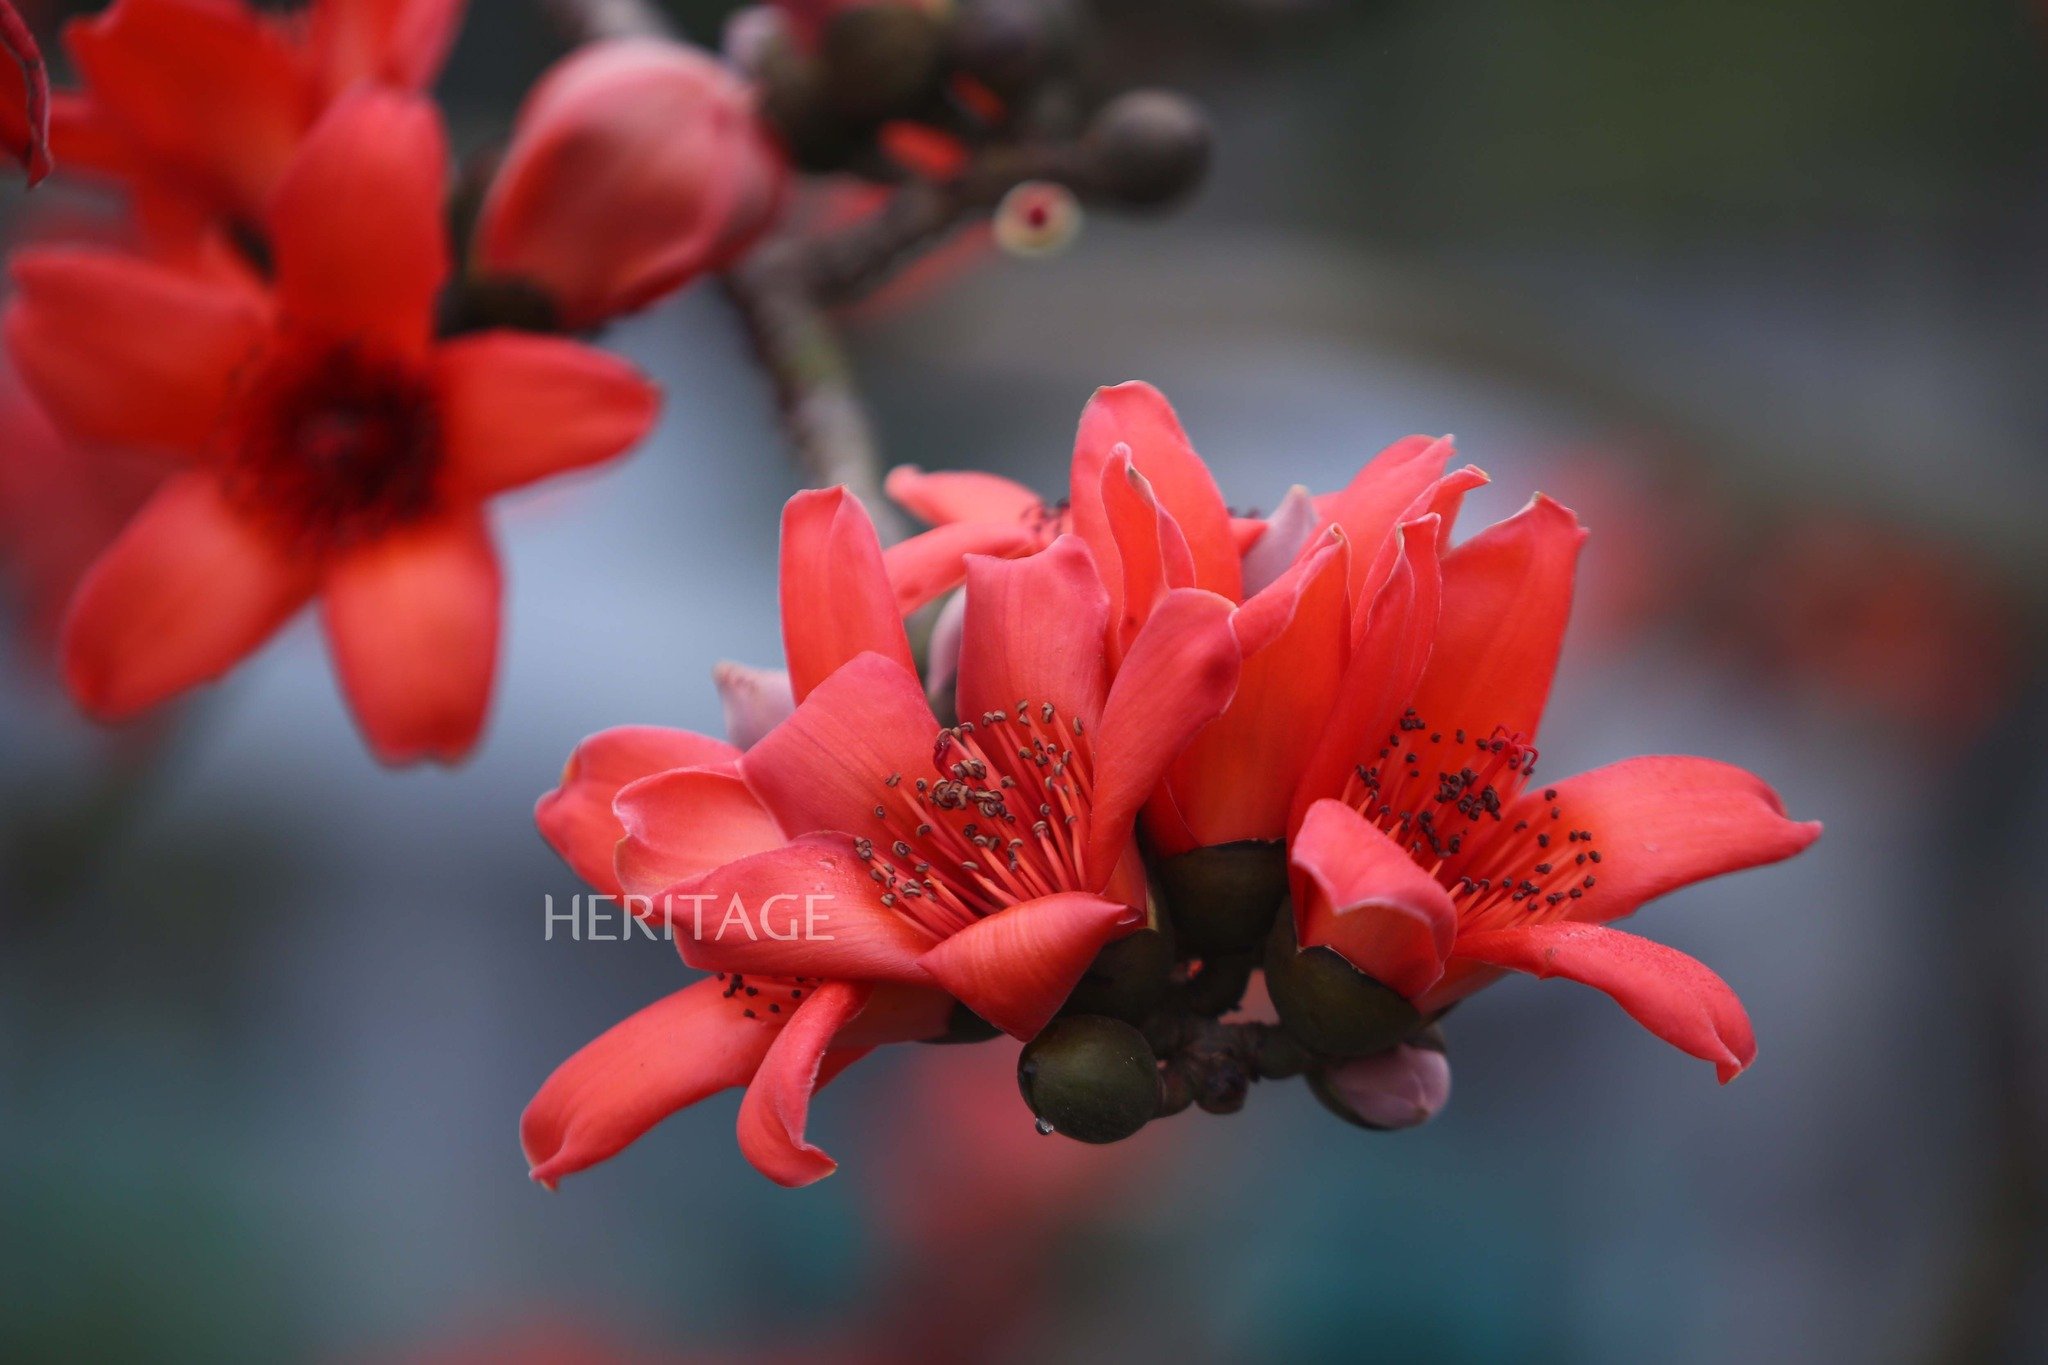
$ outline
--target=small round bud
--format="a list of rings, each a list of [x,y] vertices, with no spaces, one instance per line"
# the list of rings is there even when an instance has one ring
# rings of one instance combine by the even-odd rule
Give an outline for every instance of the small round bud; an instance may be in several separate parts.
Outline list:
[[[945,36],[937,18],[919,6],[887,0],[844,8],[831,16],[821,36],[818,53],[827,98],[843,117],[856,122],[873,124],[914,113],[937,93],[942,80]]]
[[[1093,158],[1102,194],[1132,208],[1162,207],[1191,192],[1205,175],[1211,155],[1212,137],[1207,117],[1192,101],[1170,91],[1140,90],[1121,95],[1099,110],[1084,136],[1084,147]]]
[[[1328,1110],[1358,1126],[1379,1131],[1391,1131],[1417,1126],[1430,1120],[1448,1103],[1451,1085],[1450,1065],[1444,1051],[1420,1039],[1372,1056],[1332,1063],[1308,1073],[1312,1091]]]
[[[1028,181],[1015,186],[1000,200],[992,220],[992,232],[999,247],[1013,255],[1032,258],[1054,255],[1068,246],[1079,234],[1083,215],[1078,200],[1066,187],[1049,181]]]
[[[961,1003],[955,1002],[949,1015],[945,1032],[922,1041],[932,1044],[946,1045],[984,1042],[999,1036],[1001,1031]]]
[[[1000,96],[1015,96],[1031,89],[1070,56],[1074,35],[1073,15],[1063,6],[1047,0],[968,0],[958,9],[951,35],[951,56],[956,66]]]
[[[1057,1018],[1021,1052],[1018,1069],[1020,1091],[1043,1127],[1087,1143],[1110,1144],[1133,1135],[1159,1112],[1160,1082],[1155,1055],[1139,1030],[1117,1019],[1086,1015]]]
[[[1285,1027],[1316,1053],[1331,1057],[1357,1057],[1382,1052],[1400,1042],[1419,1027],[1422,1017],[1410,1002],[1389,987],[1358,971],[1333,950],[1323,946],[1296,951],[1292,923],[1284,915],[1269,939],[1265,963],[1269,993]]]
[[[1248,840],[1200,848],[1162,861],[1158,877],[1178,941],[1187,949],[1201,955],[1250,950],[1264,942],[1289,885],[1284,845],[1278,841]]]
[[[1105,1015],[1139,1024],[1158,1007],[1168,989],[1173,956],[1165,934],[1147,927],[1103,946],[1069,997],[1062,1013],[1077,1015]]]

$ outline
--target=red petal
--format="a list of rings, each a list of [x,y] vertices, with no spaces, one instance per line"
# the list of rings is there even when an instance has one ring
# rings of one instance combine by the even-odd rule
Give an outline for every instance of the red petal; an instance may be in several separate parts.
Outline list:
[[[868,875],[870,864],[858,856],[852,837],[838,832],[803,835],[778,848],[739,859],[664,892],[680,952],[691,965],[707,970],[769,975],[930,984],[917,959],[934,944],[933,935],[879,902],[877,885]]]
[[[787,831],[840,829],[869,834],[876,824],[875,809],[889,793],[886,783],[891,774],[910,776],[931,772],[931,753],[939,726],[915,677],[893,661],[871,653],[857,658],[829,678],[784,722],[747,751],[741,763],[745,778]]]
[[[644,777],[619,791],[613,808],[625,834],[617,845],[614,865],[621,888],[630,895],[653,897],[678,882],[701,875],[734,860],[780,847],[786,836],[736,772],[686,768]]]
[[[1035,492],[1011,480],[996,475],[971,471],[949,471],[929,473],[914,465],[899,465],[888,473],[884,487],[889,497],[914,515],[934,526],[962,522],[983,522],[1024,525],[1031,522],[1044,512],[1043,502]]]
[[[497,655],[501,586],[499,568],[488,530],[480,515],[466,512],[407,528],[342,554],[329,569],[323,588],[323,618],[343,689],[373,752],[382,762],[395,765],[429,759],[452,763],[466,755],[478,738],[488,707]]]
[[[1500,727],[1526,741],[1535,739],[1558,659],[1569,614],[1577,557],[1586,533],[1569,510],[1540,494],[1527,508],[1444,555],[1441,615],[1431,657],[1411,704],[1430,727],[1447,733],[1459,728],[1482,738]]]
[[[1109,642],[1114,656],[1120,658],[1161,598],[1169,591],[1196,586],[1192,552],[1178,523],[1159,502],[1149,482],[1121,453],[1105,464],[1101,492],[1103,510],[1118,567],[1117,573],[1104,575],[1105,582],[1119,585],[1114,594],[1115,631]]]
[[[633,447],[653,426],[660,402],[659,390],[628,363],[597,349],[559,338],[509,332],[489,332],[456,339],[436,347],[432,352],[450,489],[458,497],[478,498],[612,458]]]
[[[1367,573],[1382,542],[1386,540],[1411,504],[1440,478],[1455,449],[1451,438],[1412,435],[1387,447],[1361,468],[1345,489],[1320,501],[1324,524],[1339,526],[1352,547],[1351,587],[1354,595],[1364,593]]]
[[[1289,848],[1290,863],[1305,879],[1309,894],[1296,907],[1297,933],[1302,946],[1329,946],[1359,970],[1410,998],[1420,997],[1441,976],[1456,935],[1458,912],[1447,891],[1415,862],[1409,852],[1349,806],[1334,800],[1320,800],[1313,804]]]
[[[219,288],[129,257],[87,249],[43,248],[23,250],[14,257],[13,276],[19,291],[6,314],[7,342],[23,378],[60,426],[83,439],[196,451],[220,426],[239,377],[263,341],[268,328],[264,308],[243,291]]]
[[[436,297],[449,271],[444,211],[448,151],[438,112],[428,99],[364,87],[336,102],[309,134],[280,183],[270,214],[280,299],[287,317],[342,340],[363,339],[408,355],[422,351],[431,335]]]
[[[1230,628],[1231,602],[1199,589],[1182,589],[1169,594],[1152,614],[1115,677],[1093,745],[1093,784],[1084,869],[1091,878],[1107,878],[1130,838],[1132,820],[1189,739],[1222,712],[1231,699],[1239,671],[1238,648]]]
[[[1714,1063],[1724,1085],[1754,1060],[1756,1047],[1750,1022],[1737,996],[1723,980],[1697,960],[1664,945],[1623,932],[1589,924],[1556,923],[1462,935],[1455,950],[1458,957],[1543,978],[1562,976],[1606,992],[1649,1031],[1689,1054]]]
[[[837,668],[860,654],[871,651],[893,660],[914,676],[915,666],[897,609],[872,521],[857,499],[843,487],[801,492],[787,502],[782,519],[780,574],[781,609],[785,649],[794,694],[799,703]]]
[[[83,81],[102,110],[150,153],[156,174],[188,180],[196,192],[215,199],[225,213],[257,221],[316,109],[306,70],[278,29],[243,4],[200,4],[189,0],[119,0],[100,14],[67,26],[66,44]]]
[[[1596,877],[1569,906],[1570,919],[1597,923],[1622,918],[1656,897],[1708,878],[1776,862],[1799,853],[1820,836],[1821,824],[1788,820],[1781,799],[1764,781],[1737,767],[1702,757],[1650,756],[1627,760],[1545,787],[1528,789],[1501,814],[1505,829],[1527,820],[1534,830],[1551,827],[1592,834],[1576,851],[1566,844],[1558,863],[1583,851],[1585,858],[1573,866]],[[1549,816],[1552,807],[1562,812],[1555,822]]]
[[[1067,718],[1079,717],[1085,726],[1100,719],[1108,687],[1104,640],[1109,618],[1109,602],[1085,543],[1071,535],[1060,537],[1048,550],[1026,559],[1010,561],[979,557],[970,560],[957,693],[958,713],[964,720],[1017,706],[1020,701],[1052,704]]]
[[[1082,893],[1063,893],[1014,904],[943,940],[923,956],[922,965],[939,984],[986,1021],[1024,1041],[1036,1035],[1058,1011],[1105,943],[1140,924],[1142,915],[1127,905]]]
[[[724,262],[767,224],[780,197],[782,158],[760,125],[748,87],[714,57],[674,42],[624,40],[592,44],[567,57],[541,79],[519,113],[513,136],[483,208],[476,236],[477,262],[489,272],[525,278],[546,288],[571,326],[585,326],[645,304]]]
[[[1101,473],[1120,445],[1127,446],[1133,465],[1152,484],[1159,502],[1185,535],[1194,561],[1194,584],[1237,601],[1242,595],[1241,569],[1228,509],[1207,467],[1195,453],[1165,397],[1148,384],[1134,382],[1097,390],[1082,415],[1074,453],[1071,490],[1075,528],[1094,552],[1114,601],[1121,602],[1121,580],[1111,563],[1111,539],[1101,499]]]
[[[13,5],[0,0],[0,44],[19,68],[20,82],[0,82],[0,144],[24,166],[30,187],[42,180],[50,171],[50,95],[46,63],[31,31]]]
[[[1180,821],[1169,833],[1154,829],[1164,852],[1249,839],[1274,840],[1285,836],[1292,797],[1323,733],[1346,662],[1350,629],[1345,544],[1333,534],[1322,545],[1234,615],[1232,624],[1243,658],[1235,692],[1225,712],[1196,735],[1170,769],[1169,783]]]
[[[1252,523],[1257,533],[1242,556],[1243,590],[1248,599],[1272,584],[1294,563],[1313,537],[1319,518],[1313,500],[1306,489],[1298,484],[1291,487],[1269,519]]]
[[[619,790],[639,779],[676,768],[735,765],[740,752],[728,743],[690,732],[651,726],[628,726],[602,731],[583,740],[570,757],[557,787],[540,798],[534,814],[542,835],[571,868],[598,890],[615,895],[621,892],[614,868],[614,850],[626,833],[612,806]]]
[[[363,80],[421,91],[432,85],[445,60],[463,17],[464,0],[314,0],[309,16],[311,49],[316,54],[324,86],[331,98]]]
[[[724,983],[706,978],[628,1017],[579,1050],[552,1074],[521,1115],[520,1136],[532,1179],[551,1188],[563,1178],[611,1157],[672,1114],[726,1088],[745,1084],[755,1076],[777,1035],[779,1020],[750,1019],[723,997]]]
[[[964,581],[968,556],[992,556],[1014,558],[1030,554],[1044,544],[1041,535],[1031,528],[1012,523],[960,522],[943,525],[897,543],[884,552],[885,569],[896,595],[896,610],[903,616],[917,610]]]
[[[810,993],[772,1044],[742,1102],[738,1119],[738,1141],[749,1162],[776,1183],[789,1187],[805,1186],[833,1173],[837,1163],[805,1139],[809,1101],[821,1082],[820,1071],[835,1036],[865,1006],[870,988],[845,982],[827,982]]]
[[[63,628],[61,648],[66,682],[80,706],[105,721],[125,718],[222,673],[260,645],[306,601],[312,586],[310,575],[226,503],[210,474],[177,474],[158,491],[94,565],[79,586]]]

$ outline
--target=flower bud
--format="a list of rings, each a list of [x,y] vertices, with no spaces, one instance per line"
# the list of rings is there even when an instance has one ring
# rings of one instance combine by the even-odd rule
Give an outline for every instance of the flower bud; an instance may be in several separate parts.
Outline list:
[[[817,52],[827,98],[841,116],[857,123],[874,124],[915,113],[937,94],[943,74],[945,34],[937,18],[920,7],[880,0],[839,10],[825,24]]]
[[[1128,1023],[1100,1016],[1079,1015],[1057,1018],[1022,1050],[1018,1067],[1019,1087],[1042,1127],[1084,1142],[1100,1144],[1116,1142],[1134,1134],[1159,1112],[1160,1084],[1156,1059],[1144,1036]]]
[[[1269,994],[1284,1026],[1316,1053],[1329,1057],[1358,1057],[1383,1052],[1405,1039],[1421,1025],[1421,1016],[1412,1004],[1391,988],[1357,970],[1330,947],[1296,950],[1291,917],[1282,916],[1268,940],[1265,964]]]
[[[1448,1102],[1451,1084],[1450,1063],[1441,1048],[1421,1039],[1372,1056],[1333,1063],[1308,1073],[1312,1090],[1327,1109],[1349,1122],[1372,1130],[1389,1131],[1421,1125],[1436,1115]]]
[[[1168,988],[1173,954],[1165,934],[1148,927],[1104,945],[1071,994],[1062,1012],[1074,1015],[1106,1015],[1135,1024],[1141,1022],[1159,1006]]]
[[[679,43],[632,39],[589,44],[556,65],[535,87],[518,115],[512,139],[479,216],[473,247],[473,270],[483,277],[521,279],[551,295],[566,327],[581,328],[643,306],[706,271],[722,268],[766,226],[778,204],[784,173],[781,155],[758,120],[749,88],[711,56]]]
[[[1074,17],[1067,6],[1052,0],[969,0],[960,7],[951,34],[951,57],[960,70],[977,79],[998,95],[1012,97],[1026,92],[1070,57],[1075,35]]]
[[[1084,136],[1084,146],[1093,159],[1100,191],[1107,197],[1132,208],[1159,208],[1191,192],[1205,175],[1211,155],[1211,133],[1206,116],[1193,102],[1173,92],[1140,89],[1118,97],[1099,110]]]
[[[1250,950],[1265,941],[1289,885],[1284,845],[1278,841],[1246,840],[1196,849],[1164,860],[1157,873],[1178,941],[1185,949],[1201,955]]]

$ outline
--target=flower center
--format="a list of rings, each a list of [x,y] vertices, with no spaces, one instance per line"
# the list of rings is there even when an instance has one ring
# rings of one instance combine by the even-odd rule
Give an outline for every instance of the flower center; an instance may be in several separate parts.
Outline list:
[[[882,902],[945,936],[1009,905],[1050,894],[1087,888],[1082,848],[1092,786],[1091,742],[1079,717],[1063,718],[1052,704],[1020,700],[1012,711],[997,710],[939,732],[932,751],[936,779],[890,774],[874,813],[886,833],[857,841],[857,851],[871,864],[869,874],[882,888]]]
[[[815,977],[792,977],[720,972],[715,977],[726,986],[720,996],[744,1018],[774,1022],[785,1021],[821,982]]]
[[[1482,739],[1456,729],[1446,735],[1410,708],[1373,762],[1358,764],[1347,783],[1343,799],[1404,849],[1451,893],[1463,929],[1500,928],[1513,923],[1554,919],[1596,883],[1601,856],[1593,831],[1569,827],[1555,788],[1543,789],[1541,803],[1524,797],[1539,751],[1501,726]]]
[[[353,346],[288,346],[267,361],[251,383],[224,474],[228,490],[294,545],[330,549],[361,542],[430,513],[435,507],[440,458],[439,420],[430,391],[413,367],[369,355]]]

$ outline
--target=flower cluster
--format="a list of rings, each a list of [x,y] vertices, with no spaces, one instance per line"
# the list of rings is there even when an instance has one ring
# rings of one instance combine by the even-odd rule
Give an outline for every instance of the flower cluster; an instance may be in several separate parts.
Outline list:
[[[527,1109],[521,1135],[535,1178],[547,1183],[613,1155],[665,1116],[725,1088],[743,1086],[741,1149],[771,1179],[803,1185],[834,1167],[803,1135],[813,1090],[878,1044],[1008,1034],[1026,1042],[1018,1080],[1043,1129],[1112,1142],[1189,1103],[1222,1113],[1242,1105],[1249,1080],[1304,1074],[1331,1108],[1366,1127],[1406,1127],[1440,1108],[1449,1087],[1437,1022],[1458,1000],[1508,972],[1573,978],[1606,993],[1650,1031],[1732,1079],[1756,1054],[1747,1016],[1727,984],[1692,958],[1609,925],[1668,890],[1798,853],[1817,836],[1751,774],[1704,758],[1644,757],[1556,782],[1538,775],[1535,742],[1566,624],[1582,527],[1548,497],[1453,546],[1449,528],[1481,472],[1451,465],[1450,442],[1414,437],[1383,450],[1343,490],[1317,497],[1298,487],[1269,518],[1234,516],[1161,394],[1133,383],[1098,392],[1081,419],[1067,499],[1055,506],[988,474],[895,471],[889,489],[934,528],[884,552],[861,505],[841,489],[799,494],[785,510],[780,563],[786,674],[722,669],[732,740],[641,726],[587,739],[536,813],[543,834],[584,877],[674,933],[685,963],[712,974],[633,1016],[565,1062]],[[944,597],[920,672],[904,620]],[[1247,984],[1262,975],[1277,1021],[1244,1017]],[[826,904],[826,931],[798,916]]]

